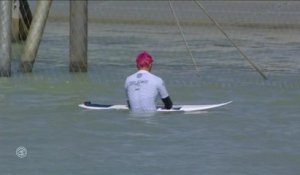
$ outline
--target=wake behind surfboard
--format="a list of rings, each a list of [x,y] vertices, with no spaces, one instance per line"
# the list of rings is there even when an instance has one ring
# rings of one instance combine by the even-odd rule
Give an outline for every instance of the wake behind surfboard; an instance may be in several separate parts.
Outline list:
[[[186,112],[201,111],[219,107],[226,105],[232,102],[233,101],[229,101],[227,102],[218,104],[204,105],[173,105],[173,108],[171,109],[165,109],[162,107],[158,106],[157,109],[158,112],[179,112],[181,111]],[[83,104],[79,104],[78,106],[85,109],[94,110],[129,110],[127,106],[128,105],[116,105],[98,104],[90,102],[84,102]]]

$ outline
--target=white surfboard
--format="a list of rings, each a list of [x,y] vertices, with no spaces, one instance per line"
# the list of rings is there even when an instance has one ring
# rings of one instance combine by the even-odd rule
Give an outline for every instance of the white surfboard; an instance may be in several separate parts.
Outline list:
[[[226,105],[232,102],[233,101],[229,101],[225,103],[206,105],[173,105],[173,108],[171,109],[165,109],[161,107],[157,107],[157,111],[160,112],[179,112],[181,111],[186,112],[201,111],[219,107]],[[83,104],[79,104],[78,106],[85,109],[94,110],[129,110],[127,105],[113,105],[99,104],[88,102],[84,102]]]

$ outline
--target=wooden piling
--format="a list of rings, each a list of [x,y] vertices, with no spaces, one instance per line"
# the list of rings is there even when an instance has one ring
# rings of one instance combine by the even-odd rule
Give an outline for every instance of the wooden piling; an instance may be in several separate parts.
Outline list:
[[[14,0],[12,4],[12,42],[17,42],[19,41],[20,21],[20,2],[18,0]]]
[[[0,3],[0,19],[1,23],[0,28],[0,43],[1,47],[0,52],[0,76],[3,77],[3,76],[7,77],[11,76],[11,21],[12,11],[11,6],[12,8],[12,4],[11,0],[1,0]]]
[[[87,72],[87,27],[88,15],[87,4],[87,0],[83,0],[77,1],[70,0],[70,40],[69,61],[69,71],[72,72]]]
[[[19,71],[24,72],[32,72],[33,66],[42,36],[46,23],[49,12],[51,6],[52,0],[43,0],[41,1],[37,1],[37,5],[34,14],[31,26],[25,43],[24,50],[21,57],[21,62],[19,67]]]
[[[12,41],[15,42],[25,41],[27,39],[28,33],[32,20],[32,14],[27,0],[14,0],[12,6]]]

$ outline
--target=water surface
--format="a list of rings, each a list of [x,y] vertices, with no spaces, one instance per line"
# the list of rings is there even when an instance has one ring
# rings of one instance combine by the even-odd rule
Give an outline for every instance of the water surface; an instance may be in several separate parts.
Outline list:
[[[238,28],[225,28],[230,35],[250,58],[259,65],[267,76],[268,80],[263,80],[215,28],[205,27],[190,27],[185,29],[187,39],[200,71],[196,71],[182,39],[176,27],[168,26],[101,25],[91,24],[89,28],[89,73],[68,74],[68,25],[61,23],[48,23],[32,74],[22,74],[16,71],[19,59],[14,57],[12,78],[0,78],[0,169],[3,174],[143,174],[211,174],[251,174],[294,175],[300,171],[299,139],[299,106],[300,102],[299,53],[300,47],[298,30]],[[164,114],[158,113],[153,116],[136,116],[124,111],[90,111],[77,108],[78,104],[88,100],[100,103],[117,104],[125,103],[123,86],[126,76],[135,72],[134,58],[138,51],[147,49],[155,58],[153,72],[164,79],[175,104],[206,104],[217,103],[233,100],[231,104],[218,109],[191,114],[178,113]],[[28,152],[27,157],[21,159],[17,157],[15,151],[20,146],[26,147]]]

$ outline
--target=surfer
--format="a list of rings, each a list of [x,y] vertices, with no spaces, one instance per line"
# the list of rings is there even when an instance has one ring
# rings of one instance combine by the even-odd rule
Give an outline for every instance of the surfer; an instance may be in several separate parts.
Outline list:
[[[144,51],[137,55],[136,60],[136,66],[138,70],[137,72],[127,77],[125,84],[125,88],[128,106],[131,111],[136,112],[156,112],[156,105],[155,101],[158,95],[161,98],[164,104],[164,108],[171,109],[173,104],[166,88],[162,79],[154,74],[150,73],[152,68],[153,58],[148,52]]]

